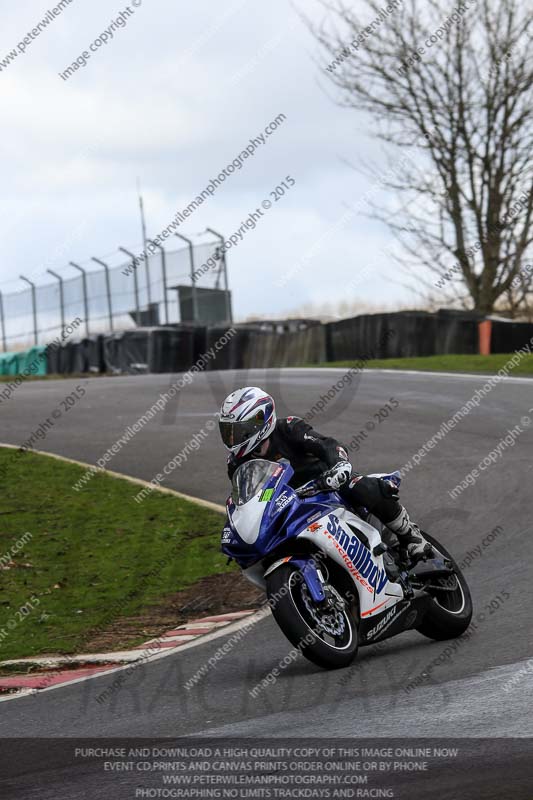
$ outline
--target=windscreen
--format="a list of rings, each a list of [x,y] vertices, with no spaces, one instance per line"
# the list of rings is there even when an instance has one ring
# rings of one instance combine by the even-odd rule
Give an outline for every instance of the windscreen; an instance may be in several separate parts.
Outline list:
[[[234,474],[232,482],[232,499],[238,505],[243,505],[259,492],[260,488],[270,479],[279,467],[276,463],[261,459],[254,459],[244,464],[238,468]]]

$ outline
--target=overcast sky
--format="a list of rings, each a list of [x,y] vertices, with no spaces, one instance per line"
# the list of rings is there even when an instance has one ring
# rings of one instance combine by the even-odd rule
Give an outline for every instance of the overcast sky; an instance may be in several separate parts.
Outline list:
[[[115,259],[117,245],[140,250],[141,237],[136,192],[136,177],[142,182],[149,236],[155,236],[280,113],[287,119],[179,229],[193,236],[210,226],[230,236],[288,175],[296,184],[260,218],[259,223],[227,254],[236,316],[283,314],[308,303],[345,301],[349,295],[370,303],[414,303],[414,298],[396,280],[397,271],[382,251],[390,242],[388,231],[358,213],[339,223],[349,207],[357,204],[371,184],[342,161],[387,163],[372,136],[372,120],[333,103],[333,90],[317,63],[318,47],[288,0],[180,3],[170,0],[132,0],[126,26],[116,26],[111,39],[65,82],[60,76],[127,7],[102,0],[74,0],[0,72],[2,115],[2,180],[0,234],[2,238],[1,289],[6,293],[22,286],[16,277],[22,272],[41,281],[47,267],[72,275],[68,261],[87,263],[92,255]],[[4,7],[0,40],[0,64],[55,4],[28,0]],[[306,0],[306,12],[318,19],[318,7]]]

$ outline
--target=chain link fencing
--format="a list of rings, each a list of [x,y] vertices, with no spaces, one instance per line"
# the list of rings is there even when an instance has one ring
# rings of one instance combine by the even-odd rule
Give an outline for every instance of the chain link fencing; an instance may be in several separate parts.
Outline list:
[[[195,286],[199,288],[220,288],[224,263],[219,254],[220,241],[212,241],[183,247],[171,251],[161,248],[132,269],[133,258],[123,251],[116,252],[107,256],[78,263],[73,262],[62,270],[33,278],[21,276],[20,287],[8,293],[0,285],[0,344],[4,352],[16,351],[35,345],[43,345],[55,339],[73,319],[82,318],[83,324],[79,330],[79,336],[132,329],[138,325],[176,324],[181,321],[177,286]],[[132,250],[132,256],[136,256],[143,248]]]

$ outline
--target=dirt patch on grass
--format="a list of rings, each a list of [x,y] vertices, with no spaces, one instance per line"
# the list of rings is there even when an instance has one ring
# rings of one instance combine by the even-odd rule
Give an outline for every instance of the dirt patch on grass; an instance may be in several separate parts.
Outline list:
[[[107,652],[124,648],[141,643],[196,618],[258,608],[265,600],[265,594],[250,583],[238,573],[217,574],[203,578],[187,589],[177,592],[156,605],[150,607],[141,614],[114,621],[106,629],[86,638],[80,652]]]

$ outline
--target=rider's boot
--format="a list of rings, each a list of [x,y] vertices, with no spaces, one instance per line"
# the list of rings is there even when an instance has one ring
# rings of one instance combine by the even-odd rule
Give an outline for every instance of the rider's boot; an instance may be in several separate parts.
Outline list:
[[[422,534],[418,525],[411,521],[407,511],[402,505],[400,513],[395,519],[387,523],[387,527],[394,532],[400,543],[400,547],[406,551],[408,557],[413,564],[424,558],[431,557],[433,552],[431,544],[426,540]]]

